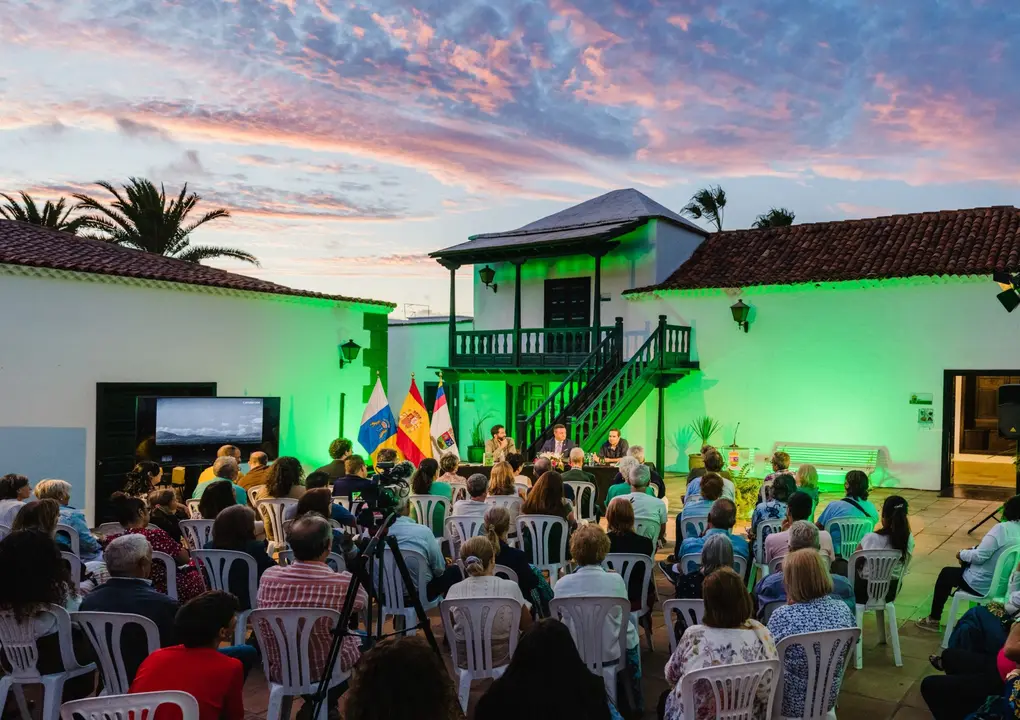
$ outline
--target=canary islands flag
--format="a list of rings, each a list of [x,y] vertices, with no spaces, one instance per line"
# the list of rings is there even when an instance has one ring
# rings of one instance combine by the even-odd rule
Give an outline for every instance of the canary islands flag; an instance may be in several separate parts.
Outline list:
[[[424,403],[412,374],[410,387],[399,414],[397,428],[397,447],[404,457],[416,466],[424,459],[432,456],[432,447],[428,414],[424,407]]]
[[[442,379],[441,378],[437,391],[431,423],[431,433],[433,456],[437,458],[448,452],[459,454],[452,426],[451,418]]]
[[[396,449],[396,424],[380,379],[377,377],[377,382],[363,415],[358,437],[359,442],[371,456],[374,462],[377,451],[386,447]]]

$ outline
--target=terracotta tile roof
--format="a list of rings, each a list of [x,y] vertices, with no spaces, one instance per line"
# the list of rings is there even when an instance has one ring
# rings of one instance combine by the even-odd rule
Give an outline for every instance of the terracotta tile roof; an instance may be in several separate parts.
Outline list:
[[[988,275],[998,269],[1020,270],[1020,210],[1011,206],[992,207],[898,215],[875,218],[795,225],[781,228],[716,232],[703,241],[690,258],[662,284],[628,290],[627,294],[657,290],[707,288],[733,288],[749,286],[951,275]]]
[[[236,273],[118,246],[98,240],[92,240],[24,223],[0,219],[0,264],[26,266],[210,287],[376,305],[394,309],[395,304],[377,300],[326,294],[295,289]]]

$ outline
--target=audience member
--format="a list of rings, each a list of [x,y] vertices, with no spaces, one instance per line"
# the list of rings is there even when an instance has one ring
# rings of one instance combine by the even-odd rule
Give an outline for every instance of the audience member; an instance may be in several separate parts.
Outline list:
[[[704,579],[717,569],[723,567],[732,568],[734,564],[734,552],[732,543],[728,537],[721,534],[708,536],[703,545],[701,557],[701,565],[694,570],[678,576],[675,582],[675,598],[680,599],[702,599]]]
[[[228,457],[233,458],[238,468],[240,468],[242,458],[240,449],[232,445],[224,445],[219,448],[217,452],[217,459]],[[198,478],[198,484],[211,481],[216,478],[222,476],[215,473],[215,461],[212,466],[205,468]],[[239,472],[236,479],[239,480],[243,478],[243,473]]]
[[[209,479],[200,481],[193,492],[192,499],[201,499],[206,489],[215,482],[222,480],[229,481],[234,492],[237,504],[247,504],[247,492],[243,487],[237,484],[237,480],[241,477],[237,460],[231,456],[218,457],[212,468],[213,472]]]
[[[107,581],[85,596],[80,607],[81,611],[137,614],[152,620],[158,629],[161,648],[175,644],[174,619],[179,607],[177,602],[154,589],[149,579],[152,564],[151,545],[142,535],[123,535],[110,542],[105,549],[105,562],[110,576]],[[138,626],[129,625],[124,628],[121,640],[121,649],[129,679],[133,679],[140,664],[149,653],[144,631]]]
[[[505,428],[502,424],[497,424],[490,429],[491,438],[485,442],[484,451],[486,454],[490,455],[494,463],[505,461],[507,454],[516,453],[517,449],[512,438],[508,436]]]
[[[425,595],[429,600],[444,595],[452,585],[464,578],[457,564],[451,562],[448,566],[441,551],[439,543],[431,528],[417,523],[410,518],[410,505],[408,497],[401,497],[398,502],[398,516],[389,529],[389,535],[396,538],[399,547],[404,551],[413,550],[425,557],[426,565],[424,569],[427,582]]]
[[[51,499],[57,502],[59,506],[59,522],[76,530],[79,536],[80,559],[84,562],[98,561],[102,556],[102,551],[98,539],[92,535],[87,523],[83,512],[74,508],[69,505],[72,488],[71,484],[63,480],[55,479],[46,479],[39,482],[35,488],[35,496],[40,499]],[[70,550],[69,540],[61,533],[56,539],[63,550]]]
[[[655,493],[657,498],[662,499],[665,495],[665,486],[661,477],[654,468],[650,468],[650,486],[655,487]],[[639,445],[629,447],[628,454],[636,459],[639,465],[645,465],[646,460],[644,447]]]
[[[525,600],[517,583],[494,575],[495,559],[492,545],[488,537],[472,537],[461,543],[460,556],[467,577],[452,586],[445,596],[446,601],[478,598],[511,599],[519,604],[519,631],[526,631],[531,625],[531,604]],[[503,608],[498,611],[496,617],[487,621],[492,628],[491,658],[494,664],[501,664],[509,658],[509,646],[513,617]],[[459,667],[467,668],[467,652],[464,629],[471,633],[470,625],[463,622],[463,614],[453,611],[452,616],[454,624],[454,638],[449,642],[457,642]]]
[[[362,492],[373,485],[373,481],[368,478],[367,468],[363,458],[357,455],[352,455],[345,462],[345,474],[336,480],[333,485],[332,491],[333,497],[347,497],[349,502],[354,502],[353,494]]]
[[[140,534],[148,540],[153,551],[163,552],[173,557],[177,565],[177,589],[178,597],[181,602],[186,602],[205,591],[204,579],[196,567],[191,563],[189,554],[180,544],[173,540],[160,528],[150,525],[148,510],[143,500],[118,492],[111,496],[110,505],[115,521],[119,522],[124,529],[124,534]],[[159,592],[167,593],[167,580],[166,569],[161,562],[153,564],[151,577],[153,584]]]
[[[53,499],[47,498],[42,500],[29,501],[22,506],[15,518],[11,528],[12,532],[28,530],[38,531],[56,540],[57,525],[59,521],[59,504]],[[64,541],[62,549],[68,549],[68,542],[66,538],[60,538]]]
[[[755,588],[760,618],[767,620],[767,616],[777,605],[787,602],[786,588],[784,584],[784,574],[782,568],[778,571],[771,573],[760,581]],[[793,522],[789,530],[789,555],[801,549],[810,549],[821,553],[818,528],[805,520]],[[831,577],[833,587],[832,594],[838,599],[843,601],[851,610],[855,610],[855,603],[853,586],[845,576],[834,573]],[[827,558],[823,557],[822,563],[827,565]]]
[[[761,522],[768,520],[781,520],[787,516],[787,503],[789,498],[796,490],[796,482],[794,476],[788,473],[780,473],[774,478],[769,500],[758,504],[752,514],[752,522],[748,532],[748,538],[753,541],[758,533],[758,528]]]
[[[348,473],[346,462],[348,458],[352,456],[352,451],[353,445],[351,441],[344,438],[337,438],[331,442],[328,450],[331,460],[329,463],[317,469],[317,472],[325,472],[334,482]]]
[[[524,498],[525,494],[519,492],[515,484],[515,476],[514,471],[511,465],[505,461],[494,464],[491,469],[487,491],[488,495],[507,496],[518,495]],[[566,479],[566,473],[563,478]]]
[[[563,518],[568,523],[568,533],[577,525],[571,504],[564,496],[564,487],[561,474],[554,471],[548,471],[539,476],[521,507],[520,515],[551,515]],[[558,558],[553,550],[558,550],[562,541],[560,528],[555,526],[550,529],[546,547],[550,548],[549,563],[565,562],[568,558]],[[530,534],[518,539],[518,544],[527,552],[531,543]]]
[[[237,484],[247,491],[254,487],[265,485],[271,468],[267,453],[260,451],[255,451],[250,454],[249,461],[249,471],[237,480]]]
[[[457,472],[460,466],[461,459],[456,453],[450,452],[444,452],[439,460],[440,470],[443,474],[438,478],[441,482],[445,483],[451,487],[451,493],[453,484],[461,484],[465,481]]]
[[[908,567],[914,548],[914,539],[911,533],[908,516],[908,503],[902,496],[893,495],[886,498],[882,508],[882,525],[877,530],[864,536],[858,546],[858,550],[881,550],[892,549],[900,551],[902,562],[894,567],[893,572],[894,579],[891,583],[886,597],[888,602],[892,602],[897,594],[900,582]],[[856,570],[855,592],[858,603],[867,603],[867,589],[868,573],[862,562]]]
[[[410,483],[411,487],[411,493],[415,495],[433,495],[445,498],[448,503],[452,502],[452,487],[446,482],[438,481],[439,464],[435,459],[425,458],[420,462],[418,467],[412,475]],[[447,515],[447,509],[438,503],[433,509],[433,514],[431,520],[431,525],[434,534],[438,537],[444,536],[445,530],[445,519]]]
[[[233,505],[220,512],[215,519],[212,531],[212,539],[207,548],[213,550],[228,550],[242,552],[252,557],[256,566],[256,585],[266,571],[277,563],[267,554],[266,541],[256,539],[255,528],[255,513],[250,507],[242,505]],[[249,593],[249,569],[247,563],[235,562],[231,566],[228,581],[229,590],[237,599],[241,609],[246,610],[254,608]]]
[[[736,507],[733,502],[725,498],[719,498],[713,505],[709,513],[707,528],[701,537],[689,537],[683,540],[673,562],[677,561],[684,555],[701,553],[705,542],[708,537],[718,534],[727,536],[733,546],[734,554],[739,555],[746,560],[750,558],[749,546],[746,539],[743,535],[734,535],[731,531],[736,522]],[[660,566],[669,576],[672,572],[670,559],[660,562]]]
[[[511,661],[503,675],[495,680],[478,702],[474,716],[476,720],[563,720],[609,720],[620,715],[612,711],[603,679],[590,671],[581,658],[568,628],[558,620],[550,618],[537,622],[521,638]]]
[[[341,504],[332,502],[331,480],[324,472],[314,471],[305,478],[306,494],[300,499],[303,500],[313,490],[326,490],[326,494],[320,493],[308,502],[313,502],[315,507],[321,508],[322,496],[325,496],[328,507],[322,514],[328,519],[346,526],[355,527],[357,523],[355,516]],[[300,500],[295,514],[300,515],[305,513],[309,508],[302,509]]]
[[[938,633],[942,611],[952,589],[961,589],[976,595],[984,595],[989,589],[997,560],[1004,550],[1020,542],[1020,494],[1007,499],[1002,511],[1002,521],[991,528],[976,548],[960,550],[956,555],[961,567],[943,567],[936,580],[929,617],[915,621],[918,628]]]
[[[767,565],[774,559],[783,557],[789,553],[789,529],[795,521],[809,521],[814,507],[809,494],[798,491],[792,494],[787,503],[787,509],[782,532],[769,534],[764,541],[764,561]],[[820,549],[830,565],[836,558],[831,536],[827,531],[821,530],[819,533]]]
[[[628,590],[619,573],[610,572],[603,568],[602,564],[610,548],[609,538],[599,525],[589,524],[578,527],[570,539],[570,553],[578,568],[557,581],[554,587],[555,598],[588,597],[617,597],[629,602]],[[643,709],[641,697],[641,671],[639,641],[636,624],[629,621],[629,613],[623,614],[614,609],[608,616],[603,631],[603,643],[604,661],[609,662],[619,659],[619,639],[621,623],[627,623],[626,664],[631,668],[637,709]]]
[[[807,519],[814,522],[814,510],[817,505],[819,499],[818,478],[818,472],[814,465],[804,463],[800,465],[797,470],[795,477],[798,491],[806,493],[812,498],[812,507],[810,515]]]
[[[777,644],[786,637],[803,633],[857,628],[855,615],[845,603],[832,597],[833,582],[824,558],[814,549],[799,549],[786,556],[783,563],[783,582],[788,599],[787,604],[777,607],[768,620],[768,628]],[[805,701],[809,676],[808,659],[802,647],[795,646],[788,649],[781,660],[784,665],[784,689],[781,713],[782,717],[803,717],[805,713]],[[844,646],[843,654],[835,662],[836,671],[826,710],[833,711],[841,682],[846,654],[852,646]],[[774,493],[779,490],[779,476],[773,486]]]
[[[466,485],[469,497],[468,499],[460,500],[453,504],[451,516],[473,516],[482,517],[490,506],[484,501],[488,495],[489,480],[482,473],[475,473],[467,479]]]
[[[31,495],[32,491],[28,478],[22,475],[14,474],[9,474],[0,478],[0,525],[11,527],[18,512]]]
[[[142,499],[146,498],[153,489],[163,484],[163,474],[162,467],[154,461],[141,461],[135,465],[133,469],[127,473],[123,492],[128,495]]]
[[[303,484],[304,471],[300,462],[297,458],[286,456],[277,459],[271,467],[266,479],[266,493],[264,497],[300,499],[306,489]]]
[[[634,506],[627,497],[618,497],[609,503],[606,514],[610,544],[610,553],[638,553],[650,556],[654,555],[654,542],[649,538],[634,532],[635,518]]]
[[[533,478],[537,481],[543,474],[554,470],[551,460],[548,457],[539,457],[535,458],[532,464]],[[529,486],[534,485],[529,479]]]
[[[294,517],[299,517],[310,513],[314,513],[330,521],[333,507],[337,506],[332,501],[331,490],[324,488],[317,488],[306,492],[298,502]],[[333,527],[331,522],[333,536],[332,551],[343,556],[346,551],[345,546],[347,538],[341,529]]]
[[[730,472],[723,469],[725,463],[722,455],[716,448],[710,447],[703,451],[704,467],[692,469],[689,473],[685,493],[684,502],[690,501],[691,497],[700,493],[701,478],[708,473],[716,473],[724,479],[722,497],[735,502],[736,497],[735,489]]]
[[[759,493],[759,503],[767,502],[772,497],[771,492],[775,478],[782,474],[789,474],[790,458],[788,453],[782,451],[778,451],[771,457],[770,461],[773,472],[766,475]]]
[[[199,512],[202,518],[208,520],[215,520],[221,512],[225,509],[239,504],[232,484],[227,478],[206,483],[206,487],[199,501]]]
[[[636,523],[643,523],[644,529],[637,531],[655,542],[664,540],[666,531],[667,511],[665,503],[647,492],[651,474],[651,470],[645,465],[640,465],[631,471],[629,482],[631,486],[631,493],[624,497],[632,504]]]
[[[704,474],[700,479],[699,493],[691,496],[684,504],[681,513],[677,514],[675,529],[677,542],[681,542],[684,536],[683,529],[689,519],[707,517],[715,501],[722,497],[723,479],[719,474],[713,472]]]
[[[879,513],[873,504],[867,500],[869,493],[869,483],[868,476],[860,470],[851,470],[845,476],[845,497],[840,500],[830,502],[822,512],[817,523],[818,528],[822,530],[826,529],[826,524],[832,520],[844,518],[869,519],[875,523],[879,517]],[[840,540],[838,528],[834,528],[831,534],[835,549],[839,548]]]
[[[523,484],[530,488],[532,484],[532,479],[522,473],[525,463],[524,455],[517,453],[509,453],[506,458],[506,462],[511,465],[514,473],[514,481],[518,484]],[[540,476],[536,472],[536,477]]]
[[[682,678],[690,672],[712,666],[778,659],[775,643],[767,628],[752,617],[752,602],[741,577],[730,568],[719,568],[706,577],[703,586],[704,612],[702,624],[691,627],[684,634],[665,667],[666,679],[672,689],[667,692],[662,716],[667,720],[684,720],[686,705],[694,704],[697,717],[712,718],[718,715],[713,692],[706,681],[695,683],[692,697],[681,696]],[[756,696],[752,717],[764,719],[769,694],[765,686],[760,686]]]
[[[534,604],[542,605],[542,597],[534,597],[534,592],[539,588],[541,574],[529,564],[527,555],[524,551],[509,545],[507,541],[510,527],[510,513],[505,507],[493,506],[488,508],[484,516],[483,530],[495,553],[495,563],[513,570],[518,579],[518,584],[523,595]]]
[[[272,567],[265,572],[259,585],[257,602],[260,609],[288,608],[320,608],[341,611],[352,577],[349,572],[334,572],[326,563],[332,544],[332,530],[327,520],[311,512],[294,520],[288,541],[294,554],[294,562],[287,566]],[[332,641],[332,625],[326,618],[317,621],[309,640],[310,667],[307,676],[317,679],[321,677]],[[359,642],[354,636],[346,636],[343,641],[337,667],[343,671],[352,670],[360,655]],[[271,675],[281,678],[281,656],[279,648],[274,644],[262,649],[269,661]],[[369,598],[364,587],[359,587],[354,603],[354,611],[363,610]],[[329,707],[333,708],[344,686],[339,686],[330,692]]]
[[[628,455],[620,459],[617,465],[618,471],[612,483],[607,490],[605,503],[609,503],[618,496],[627,495],[632,491],[628,480],[634,468],[638,467],[640,464],[633,456]],[[653,489],[649,488],[649,493],[654,493]]]
[[[173,690],[187,692],[198,700],[200,720],[244,720],[244,712],[242,692],[244,681],[243,661],[216,651],[221,643],[232,639],[236,622],[237,600],[233,595],[220,591],[209,591],[201,594],[183,605],[175,616],[175,633],[181,644],[161,649],[150,655],[142,663],[130,687],[130,693],[137,693]],[[158,720],[165,711],[161,709],[155,714]],[[166,717],[174,717],[167,712]]]
[[[164,530],[175,542],[181,542],[183,534],[180,524],[181,519],[188,519],[187,512],[178,502],[176,493],[172,488],[154,490],[148,494],[148,503],[150,510],[150,524]],[[234,500],[232,490],[230,494],[232,504]],[[204,501],[207,497],[208,493],[203,496]]]
[[[595,476],[583,470],[585,459],[585,453],[582,448],[576,447],[569,452],[568,459],[569,469],[565,471],[562,475],[564,482],[586,482],[595,484]]]
[[[444,663],[420,636],[386,638],[367,651],[355,669],[345,704],[344,720],[459,720],[463,718],[456,689]],[[400,692],[393,691],[395,677],[399,679]]]

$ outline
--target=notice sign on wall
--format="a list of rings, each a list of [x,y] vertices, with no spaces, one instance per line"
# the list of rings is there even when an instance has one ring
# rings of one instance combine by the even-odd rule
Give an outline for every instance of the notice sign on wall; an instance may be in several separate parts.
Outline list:
[[[918,411],[918,419],[917,421],[920,428],[931,428],[934,423],[934,412],[933,408],[919,408]]]
[[[933,397],[932,393],[912,393],[908,402],[912,405],[933,405]]]

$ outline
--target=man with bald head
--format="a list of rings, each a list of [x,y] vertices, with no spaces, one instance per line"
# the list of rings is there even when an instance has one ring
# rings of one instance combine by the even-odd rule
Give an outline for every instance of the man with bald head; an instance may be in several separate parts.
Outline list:
[[[238,467],[240,467],[242,457],[240,449],[232,445],[225,445],[220,447],[217,453],[217,458],[232,457],[236,460]],[[216,478],[214,471],[214,466],[208,466],[201,474],[198,481],[199,483],[208,482]],[[239,471],[238,480],[244,477],[244,473]]]
[[[259,485],[265,485],[270,469],[269,457],[265,452],[259,451],[254,451],[249,457],[249,472],[246,474],[241,474],[236,482],[240,486],[246,490]]]

